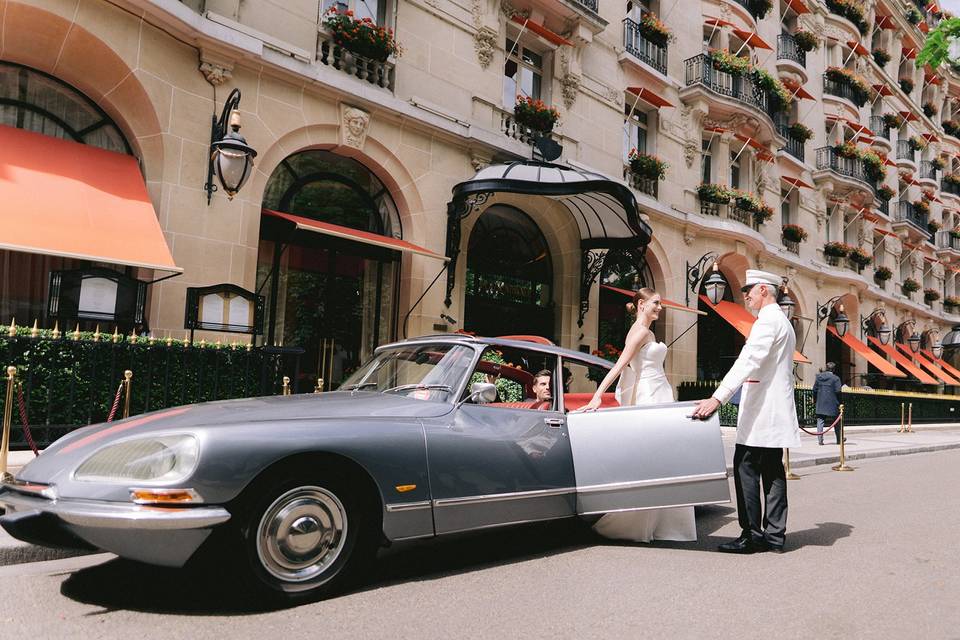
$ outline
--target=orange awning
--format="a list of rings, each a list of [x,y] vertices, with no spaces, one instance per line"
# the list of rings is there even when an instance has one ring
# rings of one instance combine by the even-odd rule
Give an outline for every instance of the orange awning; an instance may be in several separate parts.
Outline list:
[[[176,266],[167,245],[135,157],[41,134],[0,125],[0,249],[73,258],[180,273],[182,269]]]
[[[879,340],[872,336],[868,336],[868,339],[871,344],[877,347],[918,380],[922,383],[935,385],[939,383],[936,380],[914,364],[910,359],[901,355],[893,345],[883,345]]]
[[[705,25],[713,27],[725,27],[729,26],[731,27],[735,26],[734,23],[722,19],[711,17],[707,17],[705,20]]]
[[[671,309],[702,315],[707,315],[706,313],[669,300],[661,297],[661,302],[662,306]],[[634,296],[635,292],[631,290],[615,287],[608,285],[601,285],[601,288],[620,294],[632,299]]]
[[[782,82],[787,89],[795,96],[801,99],[814,99],[814,97],[806,91],[800,83],[789,79],[782,80]]]
[[[920,364],[936,377],[940,379],[945,385],[958,385],[960,382],[952,377],[936,365],[925,358],[919,353],[913,353],[910,347],[902,343],[897,343],[897,347],[908,356],[913,357],[915,361]]]
[[[449,260],[449,258],[414,244],[396,238],[324,222],[287,213],[262,208],[262,215],[292,222],[297,229],[318,233],[356,242],[398,251],[420,255],[445,261]]]
[[[834,327],[828,324],[827,329],[833,336],[840,340],[855,352],[862,356],[871,364],[881,371],[884,375],[894,377],[906,377],[906,375],[897,369],[897,367],[889,362],[882,356],[848,332],[841,339]]]
[[[907,121],[919,121],[919,117],[915,115],[912,111],[899,111],[900,115]]]
[[[939,142],[940,140],[936,134],[932,133],[923,133],[922,136],[929,142]]]
[[[574,46],[573,43],[539,23],[534,22],[528,18],[524,18],[516,14],[511,17],[512,21],[523,26],[530,31],[540,36],[549,42],[555,45],[561,45]]]
[[[757,33],[737,28],[733,28],[732,30],[734,34],[749,46],[753,48],[772,50],[772,47],[761,38]]]
[[[747,145],[758,151],[757,157],[762,160],[772,161],[773,157],[767,148],[761,143],[755,139],[741,134],[734,134],[737,139],[743,142]]]
[[[873,84],[872,87],[880,96],[889,96],[893,95],[892,91],[887,85],[883,84]]]
[[[871,54],[859,41],[851,40],[847,41],[847,45],[858,55],[863,56],[867,56]]]
[[[908,48],[906,47],[902,47],[902,54],[904,58],[911,59],[916,59],[917,51],[916,47],[912,47]]]
[[[715,311],[727,322],[745,337],[748,337],[751,329],[756,319],[752,314],[743,307],[728,301],[720,301],[717,305],[713,305],[707,297],[701,294],[699,297],[704,303]],[[811,363],[801,352],[795,351],[793,358],[794,362],[808,364]]]
[[[798,15],[810,13],[810,10],[802,0],[787,0],[787,5]]]
[[[637,96],[648,103],[658,108],[667,107],[673,107],[674,105],[647,88],[643,87],[628,87],[627,91]]]
[[[788,176],[781,175],[781,180],[782,180],[799,188],[813,189],[814,187],[808,184],[801,179]]]
[[[925,350],[920,350],[924,355],[934,362],[949,374],[960,381],[960,370],[958,370],[941,358],[938,358],[929,351]]]
[[[888,15],[877,15],[876,26],[881,29],[890,30],[895,30],[896,26],[892,18]]]
[[[925,71],[924,77],[925,83],[935,85],[940,85],[942,82],[942,78],[939,76]]]

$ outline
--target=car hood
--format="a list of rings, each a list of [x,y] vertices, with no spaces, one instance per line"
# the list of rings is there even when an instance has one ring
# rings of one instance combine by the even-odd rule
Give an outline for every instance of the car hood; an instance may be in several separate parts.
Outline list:
[[[415,419],[441,416],[451,411],[452,404],[419,400],[396,395],[371,392],[330,392],[321,394],[302,394],[290,396],[273,396],[202,403],[160,410],[111,423],[104,423],[79,429],[65,436],[46,449],[34,463],[56,456],[61,463],[77,455],[81,456],[113,439],[140,435],[153,432],[188,431],[234,428],[257,423],[270,423],[270,428],[280,427],[285,423],[301,423],[315,421],[338,423],[362,418],[366,420],[389,419]],[[32,467],[43,466],[31,463]]]

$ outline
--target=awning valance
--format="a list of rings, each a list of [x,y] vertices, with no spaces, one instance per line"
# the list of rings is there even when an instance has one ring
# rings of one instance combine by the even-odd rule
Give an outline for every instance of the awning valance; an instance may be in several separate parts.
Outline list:
[[[706,296],[701,294],[699,297],[705,304],[714,310],[728,323],[746,338],[748,337],[753,324],[756,320],[754,316],[743,307],[731,302],[721,300],[718,304],[714,305]],[[795,363],[811,364],[811,361],[798,351],[795,351],[793,359]]]
[[[574,46],[574,44],[562,36],[547,28],[543,25],[533,21],[528,18],[521,17],[520,15],[514,14],[511,18],[512,21],[541,37],[551,44],[558,46],[563,45],[570,46]]]
[[[828,331],[835,337],[840,340],[854,351],[862,356],[882,373],[887,376],[904,378],[908,377],[882,356],[874,351],[867,345],[862,342],[848,332],[841,338],[832,325],[827,325]]]
[[[735,27],[732,30],[735,35],[748,46],[755,49],[761,49],[772,50],[772,47],[755,32],[753,32]]]
[[[664,308],[702,315],[707,315],[705,312],[674,302],[665,298],[661,298],[661,303]],[[609,285],[601,285],[601,288],[626,296],[627,298],[632,299],[635,293],[634,291],[627,289],[620,288]]]
[[[885,345],[873,336],[868,336],[869,342],[878,348],[895,361],[899,365],[923,384],[930,384],[937,385],[938,381],[919,368],[909,359],[900,354],[894,346],[889,344]]]
[[[947,385],[960,385],[960,381],[955,379],[937,365],[928,360],[919,353],[913,353],[910,347],[902,343],[897,343],[897,347],[909,357],[911,357],[934,376]]]
[[[960,380],[960,370],[958,370],[941,358],[938,358],[929,351],[925,350],[920,351],[929,359],[934,362],[954,378]]]
[[[446,257],[414,244],[395,238],[339,225],[328,223],[283,212],[279,212],[267,209],[262,209],[262,215],[286,221],[292,223],[296,229],[312,232],[374,246],[428,257],[446,261]]]
[[[673,107],[674,105],[651,90],[644,87],[638,87],[632,86],[627,88],[627,91],[640,99],[657,108],[669,107]]]
[[[176,273],[183,271],[175,264],[165,240],[136,159],[131,156],[24,130],[0,125],[0,249],[81,259],[118,265],[148,268]]]

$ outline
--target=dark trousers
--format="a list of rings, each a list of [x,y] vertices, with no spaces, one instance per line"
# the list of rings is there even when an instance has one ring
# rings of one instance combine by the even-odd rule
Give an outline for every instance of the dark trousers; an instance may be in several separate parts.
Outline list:
[[[833,425],[837,418],[836,414],[832,416],[817,414],[816,420],[818,440],[819,444],[823,444],[823,431],[831,425]],[[838,423],[834,428],[834,432],[836,439],[836,444],[840,445],[841,433],[840,424]]]
[[[744,535],[748,536],[756,542],[765,541],[770,544],[780,546],[784,545],[787,515],[787,483],[782,459],[783,449],[748,446],[737,443],[734,458],[734,474],[739,524]],[[761,499],[760,495],[761,481],[763,490],[765,508],[761,517]]]

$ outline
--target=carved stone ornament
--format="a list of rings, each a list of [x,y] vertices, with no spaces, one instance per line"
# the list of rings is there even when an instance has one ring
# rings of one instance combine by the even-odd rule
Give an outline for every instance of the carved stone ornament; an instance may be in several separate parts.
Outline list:
[[[344,104],[341,104],[341,144],[362,150],[369,127],[370,117],[369,113],[359,108]]]
[[[486,69],[492,61],[494,52],[498,42],[498,33],[493,29],[484,25],[478,29],[474,36],[475,40],[474,45],[478,60],[482,68]]]
[[[861,245],[871,243],[874,236],[875,223],[871,221],[863,218],[858,233],[858,240]]]
[[[201,62],[199,69],[209,83],[216,87],[220,86],[232,78],[232,67],[228,67],[209,62]]]
[[[501,5],[501,11],[509,20],[516,16],[523,18],[529,18],[530,14],[529,9],[519,10],[515,8],[509,0],[502,0]]]
[[[910,257],[910,261],[911,265],[915,271],[923,269],[923,264],[924,260],[922,255],[918,251],[914,251]]]
[[[474,170],[478,172],[489,166],[491,162],[491,158],[476,152],[471,152],[470,163]]]
[[[696,238],[696,230],[689,226],[685,226],[683,230],[683,239],[686,245],[691,245]]]
[[[822,289],[825,283],[825,279],[823,275],[821,274],[815,278],[815,283],[817,290]]]
[[[684,144],[683,150],[684,154],[685,163],[688,168],[692,168],[700,149],[696,143],[688,140]]]
[[[899,258],[902,254],[903,248],[900,239],[894,236],[885,236],[884,241],[884,245],[886,252],[890,253],[890,254]]]
[[[581,81],[581,76],[569,73],[561,77],[562,92],[564,104],[569,111],[575,101],[578,94]]]
[[[774,184],[774,179],[771,171],[771,167],[770,163],[759,161],[756,165],[756,190],[758,195],[766,191],[767,187]]]
[[[939,261],[931,264],[931,272],[934,278],[939,281],[943,281],[945,277],[945,273],[943,265]]]

